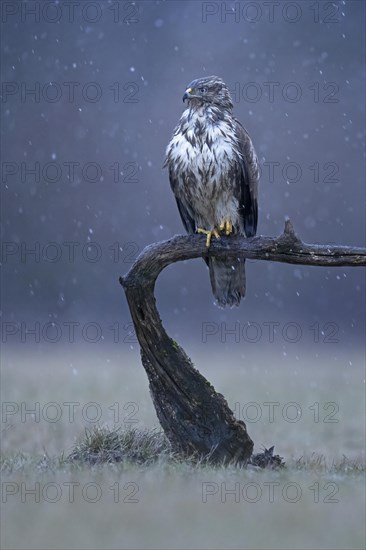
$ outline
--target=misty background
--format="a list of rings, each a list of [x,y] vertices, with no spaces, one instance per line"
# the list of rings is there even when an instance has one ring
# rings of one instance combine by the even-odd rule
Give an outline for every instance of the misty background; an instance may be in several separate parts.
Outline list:
[[[3,342],[8,346],[55,349],[51,345],[87,344],[92,353],[96,346],[117,345],[134,356],[138,353],[126,300],[118,281],[144,246],[184,232],[163,163],[166,147],[183,109],[182,96],[189,81],[205,75],[216,74],[226,81],[234,98],[234,114],[250,132],[262,169],[259,193],[259,235],[280,235],[287,215],[304,242],[361,246],[365,245],[364,192],[365,3],[357,1],[325,3],[289,2],[167,2],[159,1],[74,3],[59,2],[2,2],[2,200]],[[189,351],[206,343],[231,353],[235,346],[272,345],[271,351],[280,357],[295,345],[323,345],[323,352],[337,356],[340,346],[347,351],[364,345],[364,269],[307,267],[265,262],[247,261],[247,296],[239,308],[220,310],[213,304],[207,268],[200,259],[172,265],[159,276],[156,292],[158,307],[167,331]],[[276,338],[270,343],[267,323],[275,323]],[[39,338],[26,331],[37,326]],[[227,336],[225,328],[240,332]],[[251,322],[253,332],[245,332]]]

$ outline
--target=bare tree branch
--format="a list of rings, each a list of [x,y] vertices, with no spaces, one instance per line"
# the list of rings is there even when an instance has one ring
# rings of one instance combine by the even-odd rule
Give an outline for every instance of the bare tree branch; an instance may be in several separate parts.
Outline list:
[[[154,294],[154,286],[159,273],[166,267],[174,262],[212,255],[217,256],[242,256],[253,259],[317,266],[366,266],[366,248],[305,244],[296,236],[290,221],[285,222],[284,233],[278,237],[256,237],[249,239],[238,236],[223,237],[212,241],[210,249],[206,249],[204,235],[177,236],[163,242],[153,244],[145,248],[124,278],[119,279],[125,291],[141,350],[142,362],[149,379],[151,394],[159,420],[174,449],[183,453],[209,456],[212,462],[233,461],[245,465],[252,455],[253,443],[242,421],[236,420],[226,401],[196,369],[182,348],[167,335],[157,311]]]
[[[250,259],[305,265],[330,267],[337,266],[366,266],[366,248],[343,246],[312,244],[303,243],[296,235],[291,222],[286,220],[284,232],[278,237],[259,236],[248,239],[238,236],[221,237],[220,239],[212,239],[210,248],[208,253],[205,243],[205,237],[199,234],[183,236],[176,236],[166,241],[158,242],[146,247],[123,280],[123,286],[132,284],[136,276],[138,280],[146,276],[148,280],[156,279],[160,272],[171,263],[210,255],[218,257],[222,256],[241,255]]]

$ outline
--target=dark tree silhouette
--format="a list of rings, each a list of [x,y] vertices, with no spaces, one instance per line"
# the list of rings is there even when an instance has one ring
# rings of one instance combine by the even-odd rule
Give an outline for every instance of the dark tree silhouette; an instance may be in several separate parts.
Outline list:
[[[156,305],[154,290],[156,279],[163,269],[174,262],[212,255],[216,257],[241,255],[251,259],[317,266],[366,266],[366,249],[354,247],[306,244],[297,237],[289,219],[282,235],[278,237],[259,236],[248,239],[238,236],[223,237],[212,241],[209,252],[205,245],[205,237],[201,235],[176,236],[166,241],[153,244],[145,248],[126,275],[119,280],[125,291],[141,351],[142,362],[148,376],[152,398],[160,422],[174,450],[186,455],[206,456],[212,462],[233,462],[245,465],[252,457],[253,443],[247,432],[245,424],[235,418],[225,399],[194,367],[190,359],[179,345],[168,336],[162,324]]]

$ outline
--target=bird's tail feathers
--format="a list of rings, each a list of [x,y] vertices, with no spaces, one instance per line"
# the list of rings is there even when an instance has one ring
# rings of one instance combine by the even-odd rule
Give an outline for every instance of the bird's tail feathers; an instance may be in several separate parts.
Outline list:
[[[240,300],[245,296],[246,287],[245,266],[245,258],[222,259],[210,257],[208,263],[212,291],[217,302],[220,307],[230,306],[231,307],[240,305]]]

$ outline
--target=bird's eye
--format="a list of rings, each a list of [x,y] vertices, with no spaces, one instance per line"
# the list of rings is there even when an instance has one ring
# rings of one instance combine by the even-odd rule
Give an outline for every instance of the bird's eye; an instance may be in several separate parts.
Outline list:
[[[201,87],[200,89],[199,87],[199,92],[203,93],[207,92],[207,87]]]

